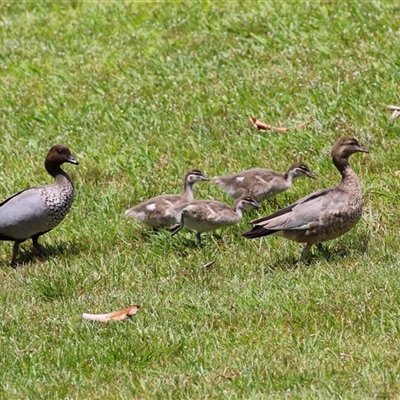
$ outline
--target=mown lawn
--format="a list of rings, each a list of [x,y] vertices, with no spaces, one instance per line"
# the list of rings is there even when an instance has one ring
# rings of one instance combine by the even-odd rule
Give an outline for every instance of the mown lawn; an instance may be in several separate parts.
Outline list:
[[[152,3],[118,2],[9,2],[0,3],[0,90],[1,156],[0,195],[1,200],[24,188],[51,182],[42,164],[49,148],[56,143],[67,145],[81,164],[64,166],[75,182],[76,198],[66,221],[40,240],[50,254],[44,261],[33,255],[30,241],[21,246],[22,267],[10,269],[12,243],[0,243],[0,301],[3,312],[0,324],[0,398],[9,399],[203,399],[398,398],[400,394],[400,261],[398,187],[400,119],[388,121],[387,104],[399,104],[400,60],[400,5],[387,2],[223,2]],[[319,178],[298,180],[293,188],[276,198],[281,207],[314,190],[335,185],[340,178],[328,155],[333,144],[340,136],[355,136],[371,153],[354,155],[350,160],[364,187],[365,211],[362,221],[348,234],[327,244],[328,256],[315,251],[309,264],[296,264],[302,245],[275,238],[247,241],[239,234],[249,228],[248,221],[277,209],[275,202],[266,203],[260,212],[250,211],[239,225],[222,231],[222,239],[204,234],[205,247],[199,249],[191,232],[183,231],[172,238],[167,231],[156,235],[123,215],[125,209],[157,194],[180,192],[184,171],[196,167],[211,177],[258,166],[284,172],[292,162],[304,161]],[[123,308],[131,304],[141,304],[140,312],[126,323],[96,324],[80,320],[83,312],[99,313]],[[195,197],[229,201],[225,194],[211,183],[196,184]],[[272,125],[291,127],[286,133],[256,131],[247,120],[251,114]],[[310,119],[310,123],[301,130],[295,125]]]

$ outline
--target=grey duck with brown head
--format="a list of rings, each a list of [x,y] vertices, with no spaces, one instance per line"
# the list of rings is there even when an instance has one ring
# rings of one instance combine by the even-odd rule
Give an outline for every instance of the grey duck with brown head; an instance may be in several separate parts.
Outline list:
[[[66,146],[56,145],[51,148],[48,153],[45,160],[45,167],[47,171],[55,180],[52,184],[30,188],[22,191],[8,198],[0,204],[0,240],[10,241],[14,241],[12,261],[10,265],[15,266],[20,243],[31,238],[33,242],[33,246],[43,255],[45,252],[38,242],[38,238],[42,235],[56,227],[66,216],[71,206],[74,196],[74,188],[71,179],[67,173],[61,169],[61,165],[65,162],[75,164],[79,163],[71,154],[70,150]]]

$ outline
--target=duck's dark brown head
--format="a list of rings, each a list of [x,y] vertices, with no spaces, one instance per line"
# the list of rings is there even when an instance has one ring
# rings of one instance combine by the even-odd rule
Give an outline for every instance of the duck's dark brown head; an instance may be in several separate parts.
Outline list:
[[[333,158],[347,158],[351,155],[357,152],[361,152],[368,153],[368,150],[355,139],[353,138],[343,137],[338,140],[334,145],[332,149],[331,154]]]
[[[368,153],[368,150],[363,146],[354,138],[343,137],[338,140],[334,145],[331,151],[332,159],[334,164],[343,176],[343,174],[349,164],[348,163],[348,158],[353,154],[357,152],[361,152]]]
[[[67,147],[60,145],[54,145],[49,151],[46,157],[45,163],[45,167],[47,171],[48,171],[50,175],[55,176],[59,171],[62,164],[66,162],[78,165],[78,161],[73,157],[70,151]]]

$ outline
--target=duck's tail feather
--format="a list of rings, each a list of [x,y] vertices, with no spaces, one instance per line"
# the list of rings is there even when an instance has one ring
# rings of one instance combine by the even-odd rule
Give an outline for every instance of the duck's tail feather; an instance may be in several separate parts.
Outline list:
[[[245,238],[251,239],[260,237],[267,236],[276,232],[277,231],[273,230],[267,229],[261,226],[256,225],[256,226],[253,227],[252,230],[242,233],[242,236],[247,237]]]

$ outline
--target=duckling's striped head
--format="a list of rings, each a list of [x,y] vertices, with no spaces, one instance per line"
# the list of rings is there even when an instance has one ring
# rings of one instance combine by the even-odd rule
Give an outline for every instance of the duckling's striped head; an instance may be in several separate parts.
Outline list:
[[[193,170],[189,170],[185,175],[185,179],[184,177],[185,182],[190,183],[195,183],[195,182],[203,180],[204,181],[209,181],[209,178],[203,174],[200,170],[195,169],[191,169]]]
[[[292,175],[293,178],[301,177],[306,176],[311,178],[315,178],[314,174],[311,171],[307,165],[302,163],[293,163],[289,168],[287,172],[287,175]]]
[[[237,209],[243,209],[241,210],[252,208],[258,209],[260,208],[260,204],[255,201],[255,200],[248,196],[241,196],[243,197],[239,197],[235,202],[235,204],[234,208]]]

